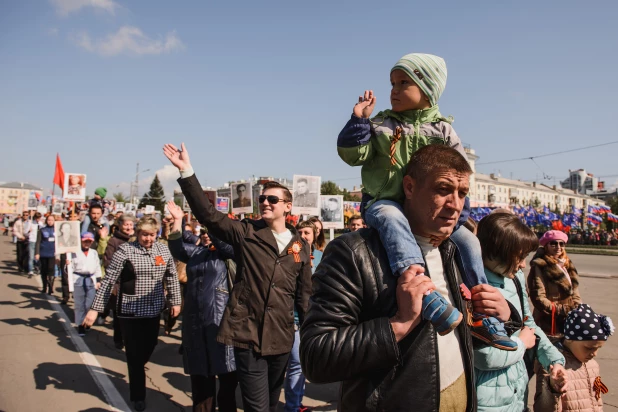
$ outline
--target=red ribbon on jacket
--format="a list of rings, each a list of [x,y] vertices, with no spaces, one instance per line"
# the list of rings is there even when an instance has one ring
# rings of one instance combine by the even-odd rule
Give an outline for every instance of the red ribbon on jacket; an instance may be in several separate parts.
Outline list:
[[[302,244],[298,241],[297,241],[293,243],[293,245],[289,248],[288,249],[288,255],[293,253],[294,257],[294,260],[297,264],[301,262],[300,256],[300,252],[302,249]]]
[[[402,128],[398,126],[397,126],[395,130],[394,134],[391,138],[390,151],[390,157],[391,165],[395,165],[396,163],[395,155],[396,149],[396,144],[401,138],[402,132]]]
[[[594,383],[593,388],[595,392],[595,396],[597,401],[601,398],[601,392],[602,394],[606,394],[608,393],[608,389],[606,385],[601,381],[601,377],[597,376],[595,379]]]
[[[160,266],[165,265],[165,262],[162,256],[155,256],[155,264],[156,266]]]

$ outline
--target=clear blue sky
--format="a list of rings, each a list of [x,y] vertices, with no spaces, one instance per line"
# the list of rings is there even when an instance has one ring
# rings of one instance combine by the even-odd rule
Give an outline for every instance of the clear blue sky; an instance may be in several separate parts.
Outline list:
[[[505,2],[316,1],[310,2],[239,1],[235,2],[92,0],[24,0],[0,2],[0,135],[3,149],[0,164],[0,181],[25,181],[50,189],[56,152],[60,153],[66,171],[88,174],[88,193],[98,186],[127,193],[138,161],[143,169],[160,170],[168,192],[174,186],[175,171],[168,169],[160,148],[165,142],[187,143],[201,184],[214,186],[253,175],[290,177],[294,174],[315,174],[349,188],[360,183],[360,169],[347,166],[336,155],[336,139],[360,92],[372,88],[378,97],[378,109],[389,108],[389,70],[399,57],[410,52],[433,53],[445,58],[450,76],[440,103],[442,114],[455,116],[454,127],[464,142],[474,147],[482,162],[523,157],[618,140],[615,124],[618,56],[618,5],[615,1]],[[530,161],[478,166],[481,173],[501,172],[503,176],[530,180],[547,175],[564,178],[570,169],[582,168],[601,176],[618,174],[615,161],[618,145],[539,159],[540,168]],[[142,192],[153,172],[143,174]],[[618,180],[618,176],[605,179],[610,186]]]

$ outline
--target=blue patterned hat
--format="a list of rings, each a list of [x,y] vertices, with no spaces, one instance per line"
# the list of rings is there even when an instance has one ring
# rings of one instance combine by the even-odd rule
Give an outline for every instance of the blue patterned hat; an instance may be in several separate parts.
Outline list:
[[[589,341],[593,340],[606,341],[614,332],[615,328],[610,318],[604,315],[596,314],[588,304],[580,304],[577,308],[573,309],[567,316],[565,324],[565,339],[577,341]]]

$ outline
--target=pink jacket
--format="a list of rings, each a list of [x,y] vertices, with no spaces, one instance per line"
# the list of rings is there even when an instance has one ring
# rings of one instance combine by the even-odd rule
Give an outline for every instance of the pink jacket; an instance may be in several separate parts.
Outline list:
[[[551,389],[549,382],[549,374],[537,374],[537,391],[535,396],[534,409],[535,412],[558,412],[567,411],[590,412],[598,412],[603,410],[603,403],[601,397],[602,390],[600,388],[605,386],[600,381],[600,368],[598,363],[593,359],[583,364],[578,360],[567,350],[560,350],[565,357],[566,363],[565,368],[568,376],[569,388],[565,398],[562,398]],[[599,382],[595,385],[595,381]]]

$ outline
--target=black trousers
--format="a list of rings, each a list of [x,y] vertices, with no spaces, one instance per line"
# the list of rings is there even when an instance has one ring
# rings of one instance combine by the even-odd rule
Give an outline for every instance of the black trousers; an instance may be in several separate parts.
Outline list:
[[[277,406],[287,367],[289,353],[267,356],[262,356],[249,349],[234,348],[235,359],[238,379],[242,394],[243,405],[245,412],[275,412]]]
[[[236,372],[218,375],[219,385],[219,389],[215,399],[216,385],[216,376],[207,377],[202,375],[190,375],[191,383],[193,406],[193,412],[215,412],[218,403],[219,412],[236,412],[237,410],[235,394],[238,383]]]
[[[18,269],[21,272],[28,272],[29,246],[29,242],[26,242],[18,240],[16,244],[16,254]]]
[[[42,280],[43,292],[53,293],[54,273],[55,265],[55,257],[50,258],[42,257],[40,259],[40,273]]]
[[[60,254],[60,265],[59,269],[61,273],[62,297],[63,301],[68,301],[70,297],[69,283],[68,278],[68,273],[66,269],[66,254]]]
[[[146,377],[144,367],[148,361],[153,352],[158,340],[160,316],[150,318],[119,318],[124,342],[128,368],[131,401],[144,401],[146,396]]]

